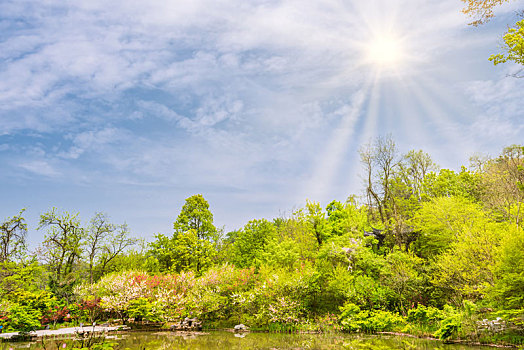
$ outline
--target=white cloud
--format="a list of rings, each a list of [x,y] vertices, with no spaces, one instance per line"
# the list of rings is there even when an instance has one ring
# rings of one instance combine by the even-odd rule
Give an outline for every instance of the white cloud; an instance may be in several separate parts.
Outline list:
[[[72,146],[66,151],[59,152],[57,155],[62,158],[69,159],[76,159],[86,152],[91,152],[104,153],[107,151],[111,151],[107,146],[120,143],[128,139],[129,135],[126,131],[114,128],[107,128],[99,130],[82,132],[67,138],[72,139]]]
[[[33,161],[26,162],[19,164],[19,167],[37,175],[41,175],[46,177],[55,178],[62,174],[50,164],[43,160],[35,160]]]
[[[503,145],[507,145],[513,143],[522,143],[522,135],[524,135],[524,100],[522,91],[524,91],[524,80],[511,77],[504,76],[497,80],[481,81],[470,82],[472,83],[466,88],[471,98],[478,107],[481,113],[477,115],[471,126],[471,132],[477,139],[484,149],[488,147],[492,144]]]

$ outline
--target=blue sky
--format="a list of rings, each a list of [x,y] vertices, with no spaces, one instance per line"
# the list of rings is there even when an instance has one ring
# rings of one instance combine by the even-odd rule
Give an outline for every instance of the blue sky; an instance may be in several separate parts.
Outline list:
[[[496,155],[506,145],[524,142],[524,79],[507,78],[519,68],[510,64],[494,66],[486,59],[500,49],[502,32],[516,20],[515,10],[524,7],[524,1],[514,1],[496,10],[496,18],[483,27],[470,27],[459,0],[283,1],[262,0],[122,1],[4,0],[0,2],[0,189],[0,218],[14,215],[24,206],[30,229],[29,242],[36,247],[45,232],[35,231],[39,215],[53,206],[78,213],[85,222],[97,211],[107,212],[115,223],[127,222],[135,236],[150,238],[157,232],[169,233],[186,197],[200,192],[209,201],[218,226],[232,231],[254,218],[272,218],[304,205],[307,198],[326,204],[333,199],[343,200],[349,195],[362,193],[358,149],[375,136],[391,134],[401,152],[419,148],[430,153],[441,167],[457,169],[475,152]],[[380,42],[397,54],[392,62],[377,61],[370,52]]]

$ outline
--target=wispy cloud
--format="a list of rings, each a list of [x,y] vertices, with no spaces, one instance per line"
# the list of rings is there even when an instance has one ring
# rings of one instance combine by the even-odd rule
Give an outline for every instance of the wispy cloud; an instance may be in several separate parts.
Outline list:
[[[41,175],[47,177],[53,178],[57,177],[62,174],[57,170],[50,164],[46,161],[40,160],[36,160],[28,162],[19,164],[19,167],[37,175]]]

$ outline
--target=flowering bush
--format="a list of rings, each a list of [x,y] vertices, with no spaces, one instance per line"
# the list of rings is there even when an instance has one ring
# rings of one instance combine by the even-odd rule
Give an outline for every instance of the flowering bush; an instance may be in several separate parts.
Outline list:
[[[295,324],[304,314],[312,293],[311,282],[315,270],[301,266],[294,271],[287,269],[276,270],[268,267],[260,269],[257,274],[255,269],[238,269],[231,265],[225,265],[219,268],[212,268],[197,278],[193,272],[183,272],[175,274],[153,275],[138,271],[131,271],[107,275],[95,284],[78,286],[74,291],[80,302],[79,310],[90,310],[94,312],[99,308],[110,314],[114,314],[125,320],[130,317],[139,319],[176,321],[188,317],[198,317],[203,320],[248,323],[264,327],[274,323]]]
[[[159,310],[165,310],[161,313],[167,318],[179,318],[187,316],[186,307],[187,309],[186,296],[193,289],[195,282],[195,275],[191,272],[177,274],[159,275],[148,275],[147,273],[136,271],[128,271],[121,273],[116,273],[104,276],[100,281],[92,285],[83,285],[76,288],[75,293],[78,299],[85,303],[90,300],[99,300],[99,306],[105,311],[109,313],[114,313],[123,319],[127,319],[129,315],[128,309],[133,301],[140,299],[146,300],[150,303],[154,303]]]
[[[55,305],[47,310],[40,320],[42,325],[49,324],[51,323],[54,324],[66,321],[70,321],[71,319],[70,311],[69,311],[68,307]]]
[[[278,298],[274,303],[270,304],[268,308],[270,320],[269,318],[269,323],[279,323],[284,324],[299,323],[299,316],[302,311],[300,303],[285,297]]]

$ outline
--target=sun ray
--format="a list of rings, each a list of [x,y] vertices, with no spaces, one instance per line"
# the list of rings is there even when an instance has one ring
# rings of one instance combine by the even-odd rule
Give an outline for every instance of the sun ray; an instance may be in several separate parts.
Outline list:
[[[381,89],[379,84],[381,73],[379,72],[375,72],[372,87],[371,85],[370,93],[365,110],[366,112],[364,119],[363,131],[360,136],[360,140],[366,142],[371,138],[375,137],[377,132],[377,128],[379,116],[379,107],[381,95]]]
[[[357,93],[353,96],[353,100],[350,106],[347,114],[343,116],[338,126],[333,132],[329,142],[320,156],[320,160],[315,166],[315,172],[306,186],[303,192],[307,192],[306,198],[311,198],[314,200],[322,200],[331,198],[334,181],[342,165],[344,159],[347,155],[349,145],[354,135],[355,127],[360,120],[362,115],[363,107],[372,85],[371,81],[367,81]]]
[[[398,110],[397,116],[398,120],[397,121],[398,125],[397,129],[400,133],[399,137],[406,140],[413,140],[409,143],[417,145],[424,145],[428,140],[432,138],[428,130],[423,124],[423,116],[420,111],[424,110],[424,106],[418,97],[414,92],[424,88],[417,84],[415,80],[409,79],[401,79],[398,83],[393,91],[393,99],[395,101],[395,109]],[[421,148],[421,146],[417,146],[416,148]]]
[[[464,138],[460,131],[463,128],[457,124],[456,119],[452,117],[451,111],[457,110],[453,105],[458,105],[458,101],[452,98],[448,95],[443,95],[439,93],[437,88],[430,81],[418,82],[419,87],[411,87],[410,92],[422,107],[421,109],[425,114],[419,118],[425,118],[428,125],[421,127],[424,129],[431,129],[433,139],[437,139],[444,140],[441,144],[440,148],[450,147],[454,149],[457,147],[465,147]],[[437,149],[433,152],[438,153]]]

